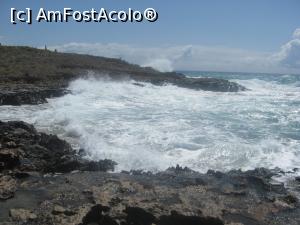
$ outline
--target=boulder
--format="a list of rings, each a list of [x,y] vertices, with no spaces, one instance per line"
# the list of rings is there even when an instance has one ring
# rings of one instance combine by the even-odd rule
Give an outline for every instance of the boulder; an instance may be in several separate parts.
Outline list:
[[[15,221],[21,222],[25,222],[31,220],[37,219],[37,215],[33,213],[29,210],[25,209],[11,209],[9,213],[10,213],[11,218]]]
[[[0,174],[0,200],[6,200],[10,198],[14,197],[14,194],[16,190],[17,184],[16,180],[14,179],[10,176],[5,176]]]
[[[20,157],[19,153],[17,149],[0,149],[0,171],[4,170],[5,169],[12,169],[19,165],[20,165]]]

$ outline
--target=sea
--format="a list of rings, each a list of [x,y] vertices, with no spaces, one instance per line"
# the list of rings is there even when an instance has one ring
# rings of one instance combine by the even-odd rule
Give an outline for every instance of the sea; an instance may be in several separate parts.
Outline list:
[[[15,120],[21,120],[34,124],[39,131],[57,135],[70,142],[75,149],[84,149],[87,154],[87,158],[92,160],[111,159],[117,162],[116,171],[128,170],[140,170],[158,172],[177,165],[186,166],[196,171],[205,172],[210,169],[224,172],[234,169],[248,170],[260,167],[271,168],[279,168],[284,171],[289,171],[300,167],[300,76],[288,74],[284,75],[274,74],[236,73],[220,72],[180,71],[186,75],[192,77],[210,77],[227,79],[238,83],[246,87],[247,91],[232,93],[201,91],[178,87],[173,85],[156,86],[149,83],[141,83],[137,86],[135,81],[113,81],[108,78],[104,79],[89,78],[76,80],[69,85],[71,93],[59,98],[48,99],[48,103],[39,105],[7,106],[0,106],[0,120],[4,121]]]

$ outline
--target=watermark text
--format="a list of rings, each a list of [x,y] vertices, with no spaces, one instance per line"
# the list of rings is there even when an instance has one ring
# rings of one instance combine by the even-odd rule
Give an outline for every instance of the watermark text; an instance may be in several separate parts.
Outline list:
[[[110,22],[114,23],[123,22],[123,23],[128,22],[144,22],[142,21],[150,22],[154,22],[158,20],[158,15],[157,11],[153,8],[148,8],[142,11],[136,10],[129,8],[126,10],[122,10],[118,11],[114,10],[107,10],[104,8],[97,10],[93,8],[89,10],[82,11],[74,10],[71,8],[65,8],[62,10],[47,10],[41,7],[35,14],[32,9],[28,8],[24,10],[19,10],[15,8],[11,8],[11,20],[10,20],[12,24],[24,23],[31,24],[34,22],[42,23],[40,22],[55,23],[64,23],[72,21],[77,22],[95,22],[99,23],[104,22]]]

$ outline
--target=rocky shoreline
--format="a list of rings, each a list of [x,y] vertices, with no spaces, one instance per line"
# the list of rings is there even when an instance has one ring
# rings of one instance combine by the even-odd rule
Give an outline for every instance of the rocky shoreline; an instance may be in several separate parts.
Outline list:
[[[95,162],[85,160],[81,154],[72,149],[70,145],[56,136],[38,132],[32,125],[19,121],[13,122],[0,122],[0,224],[64,224],[145,225],[197,225],[242,224],[246,225],[259,224],[284,224],[295,225],[300,223],[300,208],[299,200],[281,184],[272,182],[272,177],[276,172],[262,168],[244,172],[236,170],[225,173],[213,171],[209,171],[205,174],[198,173],[186,168],[177,167],[155,174],[138,171],[111,173],[106,171],[113,171],[115,162],[108,160],[103,160]]]
[[[244,172],[237,170],[226,172],[209,171],[203,174],[178,166],[155,174],[139,171],[124,171],[120,173],[112,173],[116,164],[111,160],[90,161],[85,159],[84,150],[75,151],[70,144],[56,136],[39,132],[31,125],[21,121],[0,122],[0,224],[7,225],[27,224],[32,225],[80,224],[85,225],[219,225],[224,224],[232,225],[283,224],[296,225],[300,224],[300,204],[295,192],[299,193],[300,178],[294,180],[295,191],[285,188],[284,184],[273,181],[272,177],[280,172],[261,168]],[[0,105],[42,104],[47,102],[47,98],[58,97],[68,93],[68,84],[75,79],[88,76],[91,72],[95,78],[103,79],[107,76],[114,80],[134,80],[136,85],[143,85],[138,82],[149,82],[155,85],[172,84],[181,87],[199,90],[226,92],[244,91],[246,88],[236,83],[221,79],[207,78],[190,78],[178,73],[161,73],[152,69],[129,64],[121,60],[83,55],[60,53],[25,47],[0,46]]]
[[[20,88],[19,86],[14,84],[12,89],[11,83],[7,83],[4,88],[0,92],[0,105],[12,105],[17,106],[25,104],[40,104],[47,103],[47,98],[60,97],[70,92],[66,84],[64,88],[60,87],[43,87],[35,86],[33,89],[30,84],[24,89]],[[179,76],[176,79],[165,77],[159,79],[153,78],[148,79],[142,78],[138,76],[129,76],[125,78],[127,79],[132,79],[138,82],[149,82],[155,85],[162,85],[171,84],[180,87],[188,88],[198,90],[212,91],[221,92],[234,92],[247,90],[243,86],[226,80],[213,78],[188,78],[183,75],[174,74]],[[101,79],[102,75],[96,75],[92,76],[97,79]],[[116,79],[124,79],[124,78],[120,77]],[[84,78],[88,76],[80,76]]]
[[[176,86],[198,90],[226,92],[234,92],[247,90],[246,88],[236,83],[224,79],[208,78],[189,78],[182,74],[173,72],[167,73],[162,73],[151,68],[146,68],[131,64],[119,59],[114,59],[85,55],[60,53],[26,47],[0,46],[0,105],[40,104],[47,102],[47,98],[58,97],[68,93],[67,87],[71,81],[84,77],[88,77],[92,73],[96,79],[102,79],[108,77],[114,80],[133,80],[139,82],[148,82],[157,85],[171,84]]]

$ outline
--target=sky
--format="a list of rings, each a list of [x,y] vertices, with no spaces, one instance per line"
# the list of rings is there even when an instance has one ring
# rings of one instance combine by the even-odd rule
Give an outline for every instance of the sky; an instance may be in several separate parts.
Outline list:
[[[8,45],[23,45],[37,47],[42,47],[46,44],[51,49],[57,49],[58,51],[84,53],[103,56],[121,58],[133,63],[143,66],[151,66],[161,71],[182,70],[198,70],[244,72],[293,73],[300,74],[300,0],[253,0],[249,1],[231,0],[222,1],[216,0],[187,0],[183,1],[157,0],[125,0],[121,1],[105,0],[18,0],[0,0],[0,43]],[[12,7],[20,10],[31,8],[35,14],[42,7],[48,10],[61,10],[66,7],[81,11],[94,9],[98,10],[103,7],[109,10],[125,10],[129,8],[142,11],[147,8],[154,8],[158,13],[159,17],[157,21],[152,23],[145,21],[141,23],[78,23],[74,22],[62,23],[47,23],[19,24],[13,25],[10,21],[10,11]]]

